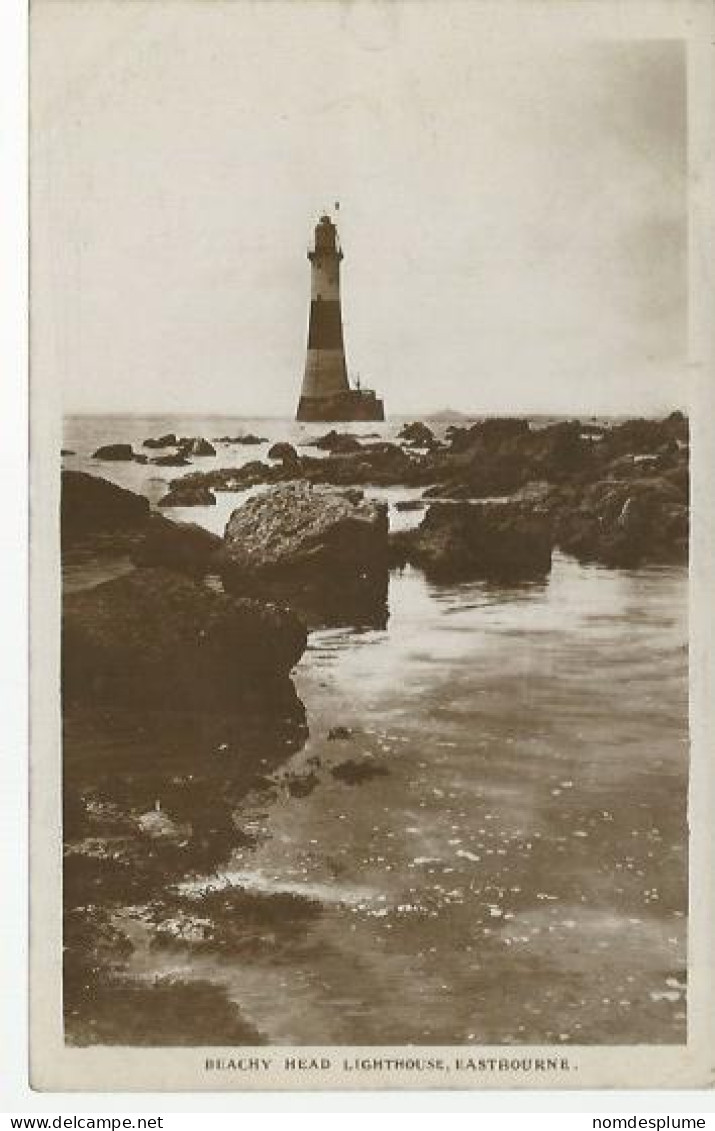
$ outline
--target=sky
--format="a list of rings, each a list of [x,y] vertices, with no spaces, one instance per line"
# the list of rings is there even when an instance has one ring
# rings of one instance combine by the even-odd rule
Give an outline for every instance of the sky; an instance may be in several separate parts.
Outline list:
[[[255,2],[36,0],[32,7],[32,317],[35,372],[60,388],[64,411],[260,415],[294,414],[305,358],[310,282],[306,251],[317,216],[338,200],[347,367],[384,396],[388,412],[409,414],[450,408],[466,412],[659,412],[684,405],[687,342],[686,74],[683,42],[653,39],[607,41],[505,35],[478,2]]]

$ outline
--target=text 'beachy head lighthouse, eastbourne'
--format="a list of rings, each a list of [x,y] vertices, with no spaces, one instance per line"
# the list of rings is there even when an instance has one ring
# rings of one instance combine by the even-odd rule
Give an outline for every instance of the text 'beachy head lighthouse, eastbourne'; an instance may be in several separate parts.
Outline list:
[[[311,264],[311,299],[306,364],[297,414],[298,421],[333,421],[384,420],[384,404],[373,391],[360,388],[351,388],[348,378],[343,335],[340,289],[340,266],[343,256],[338,239],[336,226],[327,215],[323,215],[316,226],[314,246],[307,254]]]

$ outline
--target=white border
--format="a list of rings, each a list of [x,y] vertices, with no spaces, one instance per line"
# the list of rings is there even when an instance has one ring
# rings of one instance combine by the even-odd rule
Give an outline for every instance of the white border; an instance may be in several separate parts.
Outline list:
[[[5,912],[0,932],[2,971],[0,1022],[0,1095],[4,1111],[187,1112],[288,1111],[551,1111],[624,1113],[715,1111],[713,1093],[678,1092],[430,1093],[237,1094],[31,1093],[27,1083],[27,917],[26,630],[27,470],[26,197],[26,11],[22,0],[3,0],[0,54],[0,175],[2,179],[2,222],[0,226],[0,265],[3,281],[0,326],[0,419],[3,425],[0,464],[2,551],[0,556],[3,646],[0,650],[0,687],[3,727],[2,794],[4,805],[0,827],[0,861]],[[692,247],[702,282],[692,314],[697,363],[692,375],[700,413],[695,425],[698,462],[693,472],[703,486],[712,481],[714,462],[711,424],[715,419],[712,374],[714,320],[712,316],[713,210],[712,143],[712,84],[706,100],[699,89],[701,139],[708,161],[697,182]],[[695,731],[708,748],[713,730],[700,731],[707,692],[712,692],[712,671],[708,668],[715,631],[711,600],[694,619],[693,661],[701,674],[695,693]],[[668,6],[675,22],[691,19],[706,30],[695,49],[712,81],[712,4],[707,0],[693,4],[671,0]],[[715,542],[712,518],[700,524],[695,543],[703,577],[694,576],[694,586],[709,582]],[[712,862],[714,820],[711,812],[705,828],[696,821],[695,854]],[[712,797],[712,760],[702,759],[694,783],[694,796]],[[637,4],[647,35],[652,17],[664,15],[663,4]],[[578,5],[587,22],[614,6],[583,1]],[[618,22],[631,25],[635,5],[615,5]],[[695,874],[695,897],[712,899],[712,887]]]

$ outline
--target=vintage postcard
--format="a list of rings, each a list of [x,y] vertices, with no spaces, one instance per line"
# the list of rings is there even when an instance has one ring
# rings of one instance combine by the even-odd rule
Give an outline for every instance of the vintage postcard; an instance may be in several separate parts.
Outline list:
[[[711,720],[713,387],[712,252],[713,5],[705,3],[509,3],[340,0],[33,0],[31,15],[32,909],[32,1086],[41,1090],[708,1087],[713,1071],[713,728]]]

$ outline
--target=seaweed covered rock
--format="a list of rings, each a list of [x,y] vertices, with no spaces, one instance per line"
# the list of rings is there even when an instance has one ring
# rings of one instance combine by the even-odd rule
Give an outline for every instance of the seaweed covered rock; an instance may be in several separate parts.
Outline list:
[[[143,569],[64,599],[62,685],[65,706],[78,702],[99,705],[105,702],[143,708],[172,708],[179,704],[183,710],[239,710],[248,704],[268,704],[274,711],[282,701],[290,702],[292,687],[287,675],[305,650],[307,638],[304,626],[290,610],[254,600],[238,599],[211,591],[173,573],[158,569]]]
[[[331,610],[331,619],[343,610],[348,620],[364,597],[367,610],[373,601],[384,602],[387,588],[387,509],[385,504],[366,500],[358,489],[344,491],[315,488],[303,482],[289,482],[272,488],[248,501],[233,512],[226,527],[221,570],[225,588],[233,593],[275,591],[275,586],[291,600],[301,594],[316,597],[318,606]]]
[[[404,559],[420,567],[434,580],[454,580],[470,578],[481,578],[499,580],[518,580],[542,577],[551,570],[552,540],[548,522],[545,517],[534,515],[530,508],[514,504],[497,505],[435,504],[430,507],[418,529],[400,533],[399,543]]]

